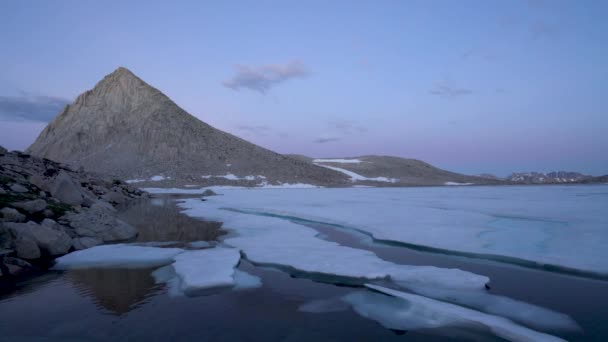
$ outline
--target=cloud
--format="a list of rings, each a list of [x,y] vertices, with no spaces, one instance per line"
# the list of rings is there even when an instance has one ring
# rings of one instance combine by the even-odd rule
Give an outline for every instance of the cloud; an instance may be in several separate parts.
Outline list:
[[[342,138],[334,137],[328,137],[324,138],[319,138],[314,140],[313,142],[322,144],[325,143],[340,141],[341,139]]]
[[[272,129],[268,126],[264,125],[250,125],[240,124],[242,125],[237,125],[236,128],[242,131],[256,135],[265,135]]]
[[[430,94],[442,97],[449,98],[457,97],[472,94],[472,90],[465,88],[461,88],[453,85],[448,82],[444,81],[436,83],[434,87],[429,91]]]
[[[327,122],[327,134],[317,139],[313,140],[313,142],[318,143],[323,143],[336,142],[342,140],[344,137],[352,135],[361,134],[366,133],[368,128],[353,121],[347,120],[333,120]]]
[[[32,95],[27,93],[22,92],[20,96],[0,96],[0,118],[7,119],[14,119],[31,121],[48,122],[52,120],[70,101],[66,99],[57,97]]]
[[[302,63],[298,61],[294,61],[284,64],[275,64],[260,66],[254,66],[236,65],[236,74],[230,79],[223,82],[223,85],[237,91],[243,88],[259,92],[265,94],[272,87],[291,79],[304,78],[310,74],[306,66]]]

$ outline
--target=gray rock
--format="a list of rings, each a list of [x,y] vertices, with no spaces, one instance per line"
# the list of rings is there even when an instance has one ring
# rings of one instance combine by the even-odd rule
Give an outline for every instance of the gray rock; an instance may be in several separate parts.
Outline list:
[[[13,202],[13,206],[24,210],[32,214],[43,210],[47,208],[47,203],[45,200],[39,199],[34,200],[14,203]]]
[[[52,210],[48,209],[44,210],[43,213],[44,217],[49,218],[53,218],[55,215]]]
[[[82,188],[68,175],[65,171],[61,170],[54,180],[51,188],[51,192],[52,196],[65,203],[74,206],[82,204],[83,200]]]
[[[102,196],[102,199],[108,202],[116,204],[122,204],[126,202],[127,198],[123,195],[115,191],[112,191],[107,193]]]
[[[0,146],[0,155],[3,155],[7,153],[8,152],[7,149],[2,146]]]
[[[78,238],[74,238],[72,241],[72,245],[76,250],[80,250],[90,248],[95,246],[100,245],[104,242],[100,240],[95,238],[89,237],[80,237]]]
[[[6,191],[2,188],[0,186],[0,194],[6,194]]]
[[[45,224],[43,225],[33,222],[23,223],[6,223],[5,226],[9,229],[16,240],[21,238],[34,240],[39,248],[52,256],[64,254],[68,252],[72,244],[70,236],[61,228],[61,226],[52,220],[45,219]]]
[[[116,217],[115,211],[108,208],[98,203],[96,203],[87,211],[65,215],[61,219],[67,221],[71,227],[73,227],[77,235],[81,237],[90,237],[99,239],[105,242],[111,242],[127,240],[134,238],[137,234],[136,229]]]
[[[210,189],[208,189],[206,190],[202,193],[203,198],[204,197],[209,196],[214,196],[218,194],[216,193],[212,190]]]
[[[9,188],[14,192],[21,193],[26,193],[29,191],[26,187],[22,185],[17,183],[12,183]]]
[[[31,264],[23,260],[17,258],[11,257],[4,257],[3,260],[4,265],[8,271],[9,274],[15,276],[25,273],[33,269]]]
[[[17,255],[17,257],[25,259],[35,259],[40,258],[41,252],[36,242],[28,237],[22,237],[15,240],[15,248]]]
[[[0,209],[0,213],[2,214],[0,221],[7,222],[23,222],[26,220],[26,216],[18,212],[16,209],[12,208],[5,207],[5,208]]]

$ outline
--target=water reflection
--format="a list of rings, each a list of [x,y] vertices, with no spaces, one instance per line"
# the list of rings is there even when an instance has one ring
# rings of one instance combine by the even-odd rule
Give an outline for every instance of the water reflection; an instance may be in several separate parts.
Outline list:
[[[135,227],[139,233],[137,242],[154,242],[177,241],[182,243],[198,241],[213,241],[225,233],[221,228],[221,222],[197,220],[180,213],[179,209],[175,203],[175,198],[167,196],[155,198],[133,201],[126,207],[121,208],[120,215],[122,219]]]
[[[98,308],[106,310],[113,314],[120,315],[124,314],[140,306],[145,303],[147,298],[157,293],[163,287],[156,284],[151,274],[154,268],[138,269],[125,269],[105,268],[103,269],[86,269],[72,270],[67,272],[66,277],[73,285],[79,294],[91,299]]]

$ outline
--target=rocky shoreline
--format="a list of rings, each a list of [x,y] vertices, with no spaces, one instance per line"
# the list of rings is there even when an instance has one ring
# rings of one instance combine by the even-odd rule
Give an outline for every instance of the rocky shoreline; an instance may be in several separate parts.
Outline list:
[[[117,179],[80,170],[75,170],[69,166],[16,151],[10,152],[0,146],[0,281],[25,275],[38,269],[45,268],[54,258],[73,251],[92,247],[101,244],[132,240],[137,236],[137,230],[117,217],[117,211],[115,207],[131,200],[148,196],[148,194]]]

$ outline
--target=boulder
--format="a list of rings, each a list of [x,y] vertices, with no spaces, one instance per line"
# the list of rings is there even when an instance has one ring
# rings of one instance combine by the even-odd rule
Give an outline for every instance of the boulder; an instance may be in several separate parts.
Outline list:
[[[2,188],[0,186],[0,194],[6,194],[6,191]]]
[[[214,196],[218,194],[216,193],[212,190],[210,189],[208,189],[206,190],[202,193],[203,198],[204,197],[209,196]]]
[[[8,152],[7,149],[2,146],[0,146],[0,155],[3,155],[7,153]]]
[[[36,242],[29,238],[23,237],[19,237],[21,238],[16,239],[14,243],[15,245],[15,249],[17,257],[25,259],[35,259],[40,258],[41,252]]]
[[[14,183],[9,186],[10,190],[17,193],[25,193],[29,192],[29,189],[26,187],[22,185],[17,183]]]
[[[104,242],[100,240],[95,238],[89,237],[80,237],[78,238],[74,238],[72,241],[72,245],[76,250],[80,250],[90,248],[95,246],[100,245]]]
[[[35,241],[39,248],[43,251],[52,256],[66,254],[69,250],[72,244],[70,236],[54,221],[46,218],[41,225],[31,221],[26,223],[6,223],[5,225],[11,232],[15,240],[24,239],[29,239]]]
[[[20,275],[32,270],[33,268],[31,264],[23,260],[17,258],[11,257],[3,257],[2,261],[7,270],[9,275],[16,276]]]
[[[12,208],[5,207],[5,208],[0,209],[1,216],[0,221],[7,222],[23,222],[26,220],[26,216],[18,212],[16,209]]]
[[[127,198],[123,195],[122,194],[115,191],[112,191],[108,192],[102,196],[102,199],[108,202],[115,204],[122,204],[126,202]]]
[[[62,202],[71,205],[76,206],[82,204],[83,200],[82,188],[68,175],[66,171],[61,170],[54,179],[51,188],[51,195]]]
[[[135,228],[117,218],[113,209],[110,209],[99,203],[95,203],[89,210],[78,213],[73,213],[65,215],[60,220],[66,221],[75,231],[78,236],[83,237],[90,237],[102,240],[104,242],[112,242],[128,240],[137,236],[137,232]]]
[[[12,204],[14,207],[22,209],[32,214],[44,210],[47,206],[47,202],[41,199],[37,199],[35,200],[26,201],[14,203]]]

